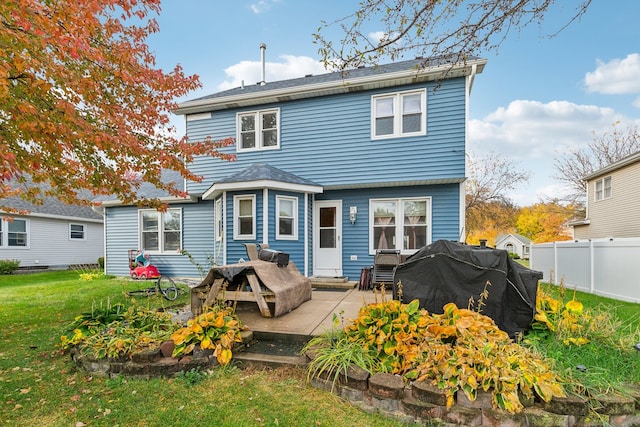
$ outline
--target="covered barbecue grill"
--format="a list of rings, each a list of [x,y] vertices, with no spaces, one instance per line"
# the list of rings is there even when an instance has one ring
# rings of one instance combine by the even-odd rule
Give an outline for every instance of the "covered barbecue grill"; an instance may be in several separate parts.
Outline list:
[[[488,297],[480,311],[494,320],[498,327],[513,337],[518,333],[527,329],[533,320],[535,313],[538,280],[542,279],[543,274],[520,265],[510,258],[507,251],[467,245],[456,242],[440,240],[424,247],[396,267],[394,278],[394,298],[398,298],[398,282],[402,282],[401,295],[403,303],[418,299],[421,307],[426,309],[431,313],[442,313],[444,304],[452,302],[461,308],[468,308],[471,296],[475,304],[470,308],[475,309],[488,280]]]

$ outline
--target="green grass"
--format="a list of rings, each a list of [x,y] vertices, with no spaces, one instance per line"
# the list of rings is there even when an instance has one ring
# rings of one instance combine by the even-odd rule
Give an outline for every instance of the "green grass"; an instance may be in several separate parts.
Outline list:
[[[306,372],[298,369],[281,369],[270,371],[240,370],[232,367],[216,370],[209,374],[188,374],[176,378],[143,380],[120,377],[112,378],[98,377],[76,369],[69,356],[62,353],[58,345],[67,325],[80,313],[90,310],[92,305],[127,301],[124,291],[149,286],[152,282],[132,282],[120,279],[79,280],[77,271],[61,271],[22,275],[0,276],[0,426],[44,425],[49,426],[156,426],[179,425],[252,426],[391,426],[400,424],[383,417],[365,413],[327,392],[312,387],[306,383]],[[188,303],[189,295],[183,295],[176,301],[170,302],[156,297],[139,299],[140,303],[154,308]]]

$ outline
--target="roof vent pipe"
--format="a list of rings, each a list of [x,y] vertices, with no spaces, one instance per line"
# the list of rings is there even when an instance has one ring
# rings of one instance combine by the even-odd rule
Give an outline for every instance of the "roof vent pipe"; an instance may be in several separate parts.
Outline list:
[[[260,86],[264,86],[266,84],[265,75],[265,56],[266,46],[265,42],[260,44],[261,56],[261,60],[262,70],[261,77]]]

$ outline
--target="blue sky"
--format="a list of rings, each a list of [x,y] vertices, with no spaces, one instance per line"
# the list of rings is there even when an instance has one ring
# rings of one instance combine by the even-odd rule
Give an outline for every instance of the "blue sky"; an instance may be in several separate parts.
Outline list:
[[[588,145],[596,134],[611,130],[614,122],[620,121],[622,126],[640,124],[640,30],[637,21],[640,14],[640,2],[633,0],[594,0],[586,15],[551,39],[547,36],[558,31],[572,15],[578,0],[561,0],[541,26],[533,25],[520,32],[512,32],[498,52],[484,52],[479,55],[489,60],[485,70],[475,80],[470,102],[468,151],[476,155],[495,154],[509,158],[517,168],[530,175],[529,182],[508,195],[517,203],[525,206],[546,197],[559,197],[564,192],[555,178],[554,160],[568,149]],[[245,84],[254,84],[260,80],[260,43],[266,43],[266,82],[324,73],[312,34],[325,21],[330,22],[348,15],[356,9],[358,1],[336,0],[313,1],[309,0],[176,0],[163,2],[163,10],[158,19],[160,31],[149,39],[150,48],[156,55],[158,66],[169,70],[179,63],[187,73],[199,75],[204,88],[181,100],[189,99]],[[338,42],[341,35],[337,26],[322,34]],[[182,117],[173,121],[180,132],[184,132]],[[372,21],[370,31],[382,30]]]

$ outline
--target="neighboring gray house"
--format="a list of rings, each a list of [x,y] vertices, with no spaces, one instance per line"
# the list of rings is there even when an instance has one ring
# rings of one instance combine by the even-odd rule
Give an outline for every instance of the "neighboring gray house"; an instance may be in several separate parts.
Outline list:
[[[587,183],[586,218],[572,223],[574,234],[574,239],[594,239],[640,237],[640,175],[640,151],[622,159],[583,178]]]
[[[34,205],[17,197],[0,199],[0,205],[30,211],[27,215],[8,214],[0,210],[0,259],[20,260],[20,268],[63,268],[70,265],[85,264],[96,264],[104,252],[103,216],[90,208],[76,205],[68,205],[54,198],[47,198],[42,205]]]
[[[497,237],[495,245],[496,249],[502,249],[508,251],[508,252],[517,254],[520,258],[525,259],[529,259],[530,257],[531,240],[526,237],[519,234],[513,233],[508,234],[502,234]]]

